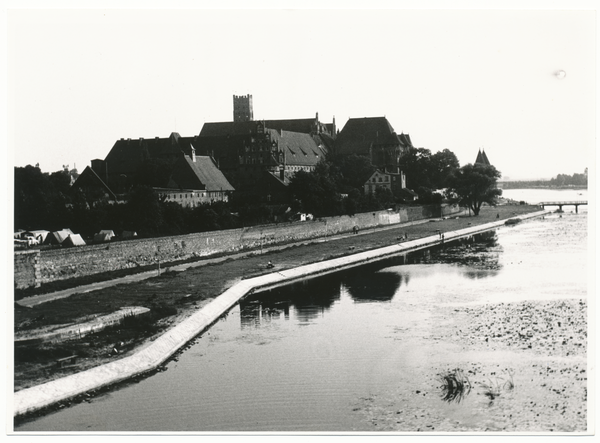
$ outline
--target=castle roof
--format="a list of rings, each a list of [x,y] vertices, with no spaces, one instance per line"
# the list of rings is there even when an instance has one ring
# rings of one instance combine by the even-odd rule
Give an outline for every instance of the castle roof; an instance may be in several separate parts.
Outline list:
[[[264,127],[268,129],[281,130],[303,133],[307,134],[328,131],[328,125],[321,123],[315,118],[308,118],[306,119],[261,120],[241,122],[209,122],[204,124],[199,135],[201,137],[213,137],[239,135],[255,133],[258,124],[264,123]]]
[[[121,174],[130,175],[135,173],[142,162],[148,159],[153,158],[173,159],[178,157],[183,152],[190,155],[192,145],[193,137],[181,137],[178,133],[174,132],[167,138],[154,137],[156,138],[123,139],[117,140],[105,159],[105,161],[108,165],[108,173],[111,175],[117,175]]]
[[[325,148],[319,147],[311,135],[304,133],[293,132],[282,130],[279,131],[268,129],[272,140],[277,142],[280,150],[283,150],[285,157],[285,162],[287,165],[300,166],[313,166],[317,164],[319,160],[325,156],[326,152]]]
[[[353,118],[349,119],[335,139],[335,145],[337,152],[345,154],[358,154],[365,155],[369,154],[371,147],[379,145],[398,145],[404,147],[411,147],[412,143],[408,134],[397,135],[388,121],[386,117],[366,117],[362,118]]]
[[[486,153],[485,155],[485,151],[479,150],[478,153],[475,163],[483,164],[485,165],[489,165],[491,164],[488,159]]]
[[[187,155],[181,155],[175,164],[172,172],[168,187],[173,187],[174,184],[181,189],[194,189],[212,191],[234,191],[234,189],[222,173],[217,167],[211,157],[205,156],[195,156],[195,161]]]

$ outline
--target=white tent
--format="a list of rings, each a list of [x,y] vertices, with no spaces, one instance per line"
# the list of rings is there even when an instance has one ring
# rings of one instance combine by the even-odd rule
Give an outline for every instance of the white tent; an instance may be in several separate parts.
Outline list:
[[[73,233],[69,231],[71,230],[63,230],[59,231],[56,231],[51,233],[46,236],[46,240],[45,243],[48,244],[61,244]]]
[[[110,238],[109,234],[104,233],[99,233],[94,235],[93,240],[96,243],[105,242],[109,242],[111,238]]]
[[[85,242],[79,234],[71,234],[64,240],[63,245],[66,246],[83,246],[87,244]]]
[[[109,240],[116,236],[115,235],[113,230],[102,230],[97,234],[108,235],[108,240]]]
[[[32,230],[34,231],[30,231],[38,241],[39,245],[40,244],[44,243],[50,231],[44,230]]]

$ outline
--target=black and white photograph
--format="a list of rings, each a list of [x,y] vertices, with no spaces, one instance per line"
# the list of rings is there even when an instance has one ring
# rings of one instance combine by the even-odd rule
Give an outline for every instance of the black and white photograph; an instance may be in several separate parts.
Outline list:
[[[509,436],[521,439],[534,436],[591,437],[595,436],[595,319],[598,3],[590,0],[501,2],[497,1],[253,2],[5,1],[6,119],[5,187],[9,209],[5,225],[6,248],[5,287],[6,434],[12,436],[157,436],[244,437]]]

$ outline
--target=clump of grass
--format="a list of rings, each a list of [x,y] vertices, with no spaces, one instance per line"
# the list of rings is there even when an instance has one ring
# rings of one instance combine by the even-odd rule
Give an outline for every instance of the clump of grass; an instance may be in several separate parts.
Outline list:
[[[492,400],[501,395],[502,391],[509,391],[513,390],[515,386],[513,378],[514,370],[508,369],[503,372],[506,372],[507,376],[506,378],[501,377],[497,377],[493,380],[488,378],[489,383],[481,383],[484,390],[484,395],[488,397],[491,401]]]
[[[505,371],[508,375],[508,376],[504,383],[503,388],[506,390],[513,390],[515,386],[514,383],[513,379],[514,371],[513,369],[508,369]]]
[[[461,369],[455,369],[438,375],[441,383],[442,398],[444,401],[451,402],[455,401],[458,403],[463,400],[465,396],[469,394],[471,390],[471,384],[468,378]]]
[[[501,387],[497,377],[496,379],[492,380],[493,379],[488,379],[488,383],[482,383],[483,391],[484,395],[491,400],[493,400],[501,394]]]

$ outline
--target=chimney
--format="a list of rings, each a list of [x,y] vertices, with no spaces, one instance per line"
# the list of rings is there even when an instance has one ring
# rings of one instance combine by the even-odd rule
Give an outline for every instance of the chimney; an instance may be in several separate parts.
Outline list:
[[[196,163],[196,159],[195,148],[191,145],[190,144],[191,148],[191,155],[190,155],[192,162]]]
[[[280,166],[279,170],[280,176],[280,180],[283,181],[284,181],[284,176],[285,168],[282,166]]]

